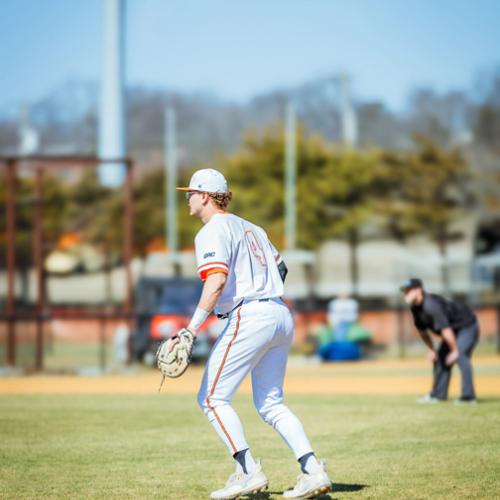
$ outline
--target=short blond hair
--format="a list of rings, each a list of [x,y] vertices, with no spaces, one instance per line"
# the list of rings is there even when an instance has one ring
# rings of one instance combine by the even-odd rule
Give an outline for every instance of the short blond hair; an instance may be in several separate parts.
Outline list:
[[[213,202],[218,208],[222,209],[226,209],[230,202],[232,198],[232,194],[231,192],[227,192],[225,193],[208,193],[209,196]]]

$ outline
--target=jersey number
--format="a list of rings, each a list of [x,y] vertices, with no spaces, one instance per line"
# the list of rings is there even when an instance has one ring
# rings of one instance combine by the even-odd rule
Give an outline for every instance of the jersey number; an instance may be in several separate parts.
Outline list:
[[[245,231],[245,236],[249,246],[253,254],[259,262],[263,267],[267,267],[266,257],[262,248],[259,243],[259,242],[254,234],[251,230]]]

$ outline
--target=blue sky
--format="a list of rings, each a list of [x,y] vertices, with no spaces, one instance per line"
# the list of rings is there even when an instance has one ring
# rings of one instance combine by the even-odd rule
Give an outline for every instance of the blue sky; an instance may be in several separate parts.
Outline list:
[[[412,89],[418,86],[430,86],[441,92],[453,89],[470,89],[478,72],[500,64],[500,0],[138,0],[127,0],[127,51],[126,66],[127,84],[142,84],[188,92],[209,90],[220,97],[242,101],[260,93],[284,86],[293,86],[336,71],[347,71],[353,78],[355,96],[361,99],[381,99],[394,109],[402,109]],[[98,81],[101,69],[102,0],[0,0],[0,110],[39,99],[68,80]]]

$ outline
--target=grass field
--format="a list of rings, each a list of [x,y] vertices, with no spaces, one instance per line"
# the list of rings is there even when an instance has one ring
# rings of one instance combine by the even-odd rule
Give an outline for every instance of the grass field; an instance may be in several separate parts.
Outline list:
[[[95,387],[106,384],[106,377],[89,379],[90,389],[81,394],[70,394],[68,388],[80,389],[81,377],[66,378],[63,386],[57,386],[57,378],[51,379],[53,390],[35,394],[37,387],[46,389],[46,379],[33,377],[0,380],[0,498],[13,499],[27,498],[164,499],[206,499],[211,491],[222,486],[233,469],[232,461],[196,404],[190,383],[201,374],[194,368],[179,385],[186,384],[186,393],[176,392],[171,382],[162,394],[155,394],[157,373],[131,375],[120,378],[124,393],[93,393]],[[429,499],[500,498],[500,398],[498,394],[500,367],[495,360],[478,365],[478,381],[498,381],[476,407],[456,407],[451,402],[426,406],[416,405],[414,394],[392,395],[330,393],[306,395],[292,388],[310,371],[313,384],[321,374],[332,387],[362,381],[367,387],[399,373],[402,383],[414,384],[417,376],[428,384],[428,372],[420,365],[365,364],[323,368],[291,367],[289,377],[290,394],[285,401],[302,420],[319,457],[325,458],[335,491],[322,498]],[[256,498],[280,499],[283,491],[292,486],[299,471],[291,453],[273,429],[262,422],[254,410],[247,386],[234,402],[242,418],[255,457],[260,457],[270,482],[269,492]],[[14,382],[19,393],[9,390]]]

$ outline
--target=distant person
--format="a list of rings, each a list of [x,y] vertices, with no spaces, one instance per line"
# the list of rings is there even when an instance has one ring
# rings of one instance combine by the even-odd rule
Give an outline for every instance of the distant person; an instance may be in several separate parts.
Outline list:
[[[479,328],[476,316],[467,306],[425,291],[421,280],[417,278],[410,278],[404,282],[400,289],[404,294],[405,302],[410,306],[415,325],[428,349],[428,359],[434,363],[434,370],[433,385],[431,393],[417,400],[422,403],[430,403],[447,400],[452,366],[457,361],[460,368],[462,378],[460,398],[455,403],[476,403],[476,394],[474,389],[471,357],[479,337]],[[442,338],[442,342],[436,351],[429,331]]]
[[[328,308],[328,319],[333,331],[334,340],[341,341],[346,339],[349,329],[358,319],[358,302],[347,294],[341,294],[330,302]]]
[[[358,313],[358,301],[345,294],[341,294],[330,302],[328,306],[328,320],[330,328],[327,327],[328,331],[328,340],[323,339],[318,348],[317,353],[323,361],[339,361],[356,360],[360,358],[361,354],[360,348],[357,342],[350,338],[353,328],[357,327]]]
[[[129,355],[129,351],[128,347],[130,334],[130,330],[126,323],[122,321],[116,328],[113,333],[113,347],[115,363],[119,366],[123,366],[127,363]]]

